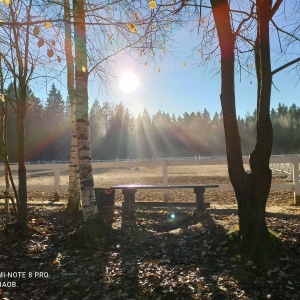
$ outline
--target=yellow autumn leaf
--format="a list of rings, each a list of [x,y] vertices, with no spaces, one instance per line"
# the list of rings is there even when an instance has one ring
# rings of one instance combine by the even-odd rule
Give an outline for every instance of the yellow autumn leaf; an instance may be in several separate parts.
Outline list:
[[[1,98],[2,102],[5,102],[5,95],[3,93]]]
[[[44,25],[45,28],[50,28],[51,27],[51,23],[49,22],[45,22]]]
[[[206,21],[206,19],[204,18],[203,19],[202,17],[201,22],[203,25]]]
[[[9,0],[5,0],[4,3],[6,5],[12,4],[11,3],[11,1]]]
[[[156,2],[154,0],[150,0],[152,1],[149,1],[149,6],[151,9],[155,9],[157,6]]]
[[[139,20],[139,15],[136,11],[135,13],[135,16],[136,20]]]
[[[160,69],[159,67],[158,70],[159,74],[161,70]]]
[[[130,31],[134,33],[137,33],[136,25],[133,23],[130,23],[126,24],[126,25],[129,30]]]
[[[186,62],[185,60],[183,65],[184,65],[185,68],[186,66]]]
[[[82,66],[82,70],[85,74],[86,70],[86,67],[84,66]]]

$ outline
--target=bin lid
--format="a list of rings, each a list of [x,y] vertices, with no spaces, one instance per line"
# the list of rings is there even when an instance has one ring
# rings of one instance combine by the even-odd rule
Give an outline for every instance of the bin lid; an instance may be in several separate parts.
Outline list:
[[[110,190],[110,187],[108,186],[102,186],[100,187],[94,187],[96,191],[97,190]]]

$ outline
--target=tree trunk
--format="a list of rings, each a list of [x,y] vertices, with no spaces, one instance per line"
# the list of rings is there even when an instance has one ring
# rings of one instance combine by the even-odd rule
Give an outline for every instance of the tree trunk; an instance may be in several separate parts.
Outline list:
[[[6,162],[4,162],[4,166],[5,180],[5,191],[7,195],[9,195],[10,189],[9,176],[8,167]],[[7,216],[8,218],[9,216],[9,198],[5,198],[5,205],[4,209]]]
[[[64,4],[65,20],[67,21],[65,24],[65,46],[67,66],[67,84],[71,110],[72,129],[71,148],[69,170],[69,192],[67,208],[68,212],[73,213],[79,211],[80,207],[80,188],[79,173],[78,158],[77,135],[77,130],[75,114],[75,102],[74,79],[74,62],[72,52],[72,41],[71,28],[70,19],[71,21],[70,12],[70,5],[69,0],[64,0]]]
[[[26,83],[21,82],[20,87],[20,101],[18,111],[19,114],[18,119],[18,160],[19,194],[19,222],[23,230],[27,228],[27,180],[26,176],[25,157],[25,124],[26,106],[27,90]]]
[[[76,112],[77,134],[78,147],[79,167],[83,213],[83,217],[86,222],[91,219],[97,214],[97,208],[95,198],[94,184],[92,171],[90,141],[88,113],[88,79],[87,60],[86,37],[85,19],[84,0],[73,0],[74,18],[74,29],[75,51],[75,90]]]
[[[273,245],[267,227],[265,219],[265,207],[271,184],[271,172],[269,168],[269,160],[271,152],[272,142],[272,129],[269,114],[269,108],[271,88],[269,84],[270,76],[270,72],[265,70],[270,70],[270,64],[266,52],[270,55],[268,47],[269,36],[268,35],[268,22],[262,22],[261,16],[262,10],[258,9],[258,24],[256,58],[259,62],[258,69],[259,74],[257,78],[259,83],[258,98],[258,103],[257,140],[255,148],[250,158],[250,162],[251,172],[245,172],[243,164],[240,135],[238,129],[235,104],[234,71],[234,55],[235,37],[232,31],[230,17],[228,0],[211,0],[214,18],[218,35],[221,53],[221,102],[223,113],[223,117],[227,155],[229,177],[234,189],[238,204],[239,223],[242,249],[244,256],[248,258],[265,259],[272,253]],[[266,3],[263,8],[266,9]]]
[[[79,173],[78,156],[77,127],[75,115],[75,104],[73,99],[73,104],[71,104],[72,131],[71,148],[70,158],[69,171],[69,192],[67,208],[68,212],[73,213],[79,211],[81,205],[80,196],[80,182]]]
[[[265,252],[271,252],[273,247],[272,242],[268,233],[267,226],[265,220],[265,212],[267,199],[270,191],[272,175],[269,164],[272,149],[273,137],[272,126],[270,116],[270,110],[271,88],[272,81],[270,51],[269,24],[271,17],[272,0],[256,0],[257,14],[257,36],[255,46],[255,58],[257,78],[258,87],[257,100],[257,135],[256,144],[254,150],[250,155],[251,179],[253,181],[255,202],[256,210],[256,217],[254,221],[261,224],[258,228],[253,228],[245,223],[244,236],[249,236],[249,242],[253,235],[253,229],[259,229],[258,235],[255,246]]]
[[[9,194],[10,185],[9,183],[8,168],[6,160],[7,152],[7,105],[4,93],[4,82],[2,68],[2,55],[0,52],[0,79],[1,103],[1,120],[0,125],[1,145],[2,149],[0,150],[3,157],[4,163],[4,168],[5,186],[5,190],[6,194]],[[10,214],[9,213],[9,198],[5,198],[5,203],[4,210],[7,217],[9,218]]]

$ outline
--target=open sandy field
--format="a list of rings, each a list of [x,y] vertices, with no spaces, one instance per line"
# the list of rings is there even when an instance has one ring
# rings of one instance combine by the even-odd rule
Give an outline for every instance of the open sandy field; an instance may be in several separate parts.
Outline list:
[[[94,169],[94,177],[95,187],[108,187],[119,184],[163,184],[162,167],[141,167],[129,169],[124,168],[108,169]],[[228,176],[226,165],[211,165],[207,166],[190,166],[168,167],[168,178],[169,184],[199,184],[203,183],[212,184],[223,184],[230,183]],[[136,201],[163,201],[166,193],[167,193],[169,201],[173,202],[180,201],[195,202],[195,196],[192,190],[172,190],[168,191],[142,190],[137,192],[136,197]],[[300,208],[293,205],[293,192],[289,191],[271,191],[267,204],[267,211],[272,212],[276,212],[280,211],[286,214],[300,214]],[[207,189],[205,197],[205,201],[210,203],[212,209],[236,209],[236,202],[234,192],[217,189]],[[34,190],[34,186],[49,185],[53,185],[54,181],[54,176],[42,176],[38,177],[28,177],[28,182],[29,190]],[[273,177],[273,183],[286,183],[293,184],[283,178]],[[68,176],[66,171],[61,177],[61,185],[68,185]],[[116,191],[116,204],[120,205],[123,198],[120,191]],[[42,193],[30,191],[30,197],[32,200]],[[67,198],[67,192],[61,192],[61,201],[65,202]],[[47,191],[47,195],[48,200],[53,197],[53,193]]]

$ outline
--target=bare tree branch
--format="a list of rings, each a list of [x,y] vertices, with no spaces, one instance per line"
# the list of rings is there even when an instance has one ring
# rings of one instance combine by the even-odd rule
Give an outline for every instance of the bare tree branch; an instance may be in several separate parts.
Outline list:
[[[300,62],[300,57],[296,58],[298,59],[294,59],[294,60],[287,63],[271,72],[272,76],[273,75],[292,65],[297,63]]]

